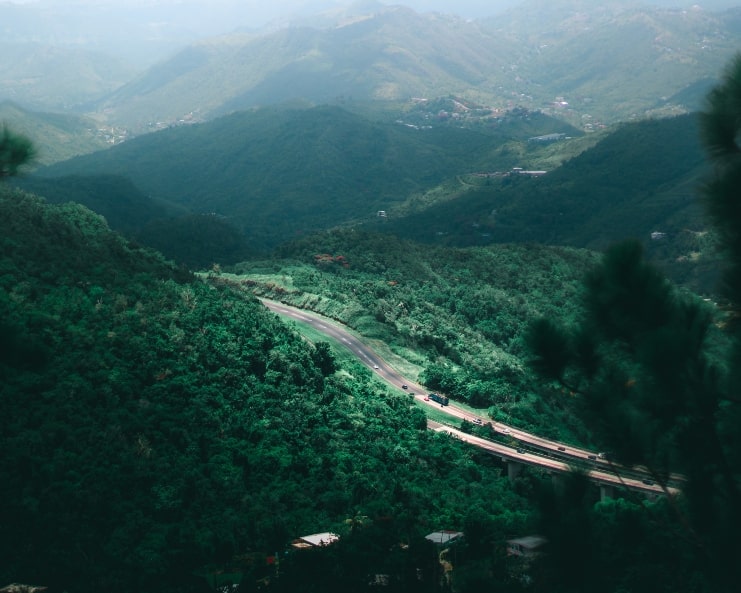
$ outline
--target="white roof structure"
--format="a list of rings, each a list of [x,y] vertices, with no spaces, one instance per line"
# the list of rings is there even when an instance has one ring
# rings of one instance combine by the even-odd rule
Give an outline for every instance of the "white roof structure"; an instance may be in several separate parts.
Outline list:
[[[445,530],[431,533],[425,536],[425,540],[426,539],[434,543],[439,545],[443,545],[448,543],[463,536],[463,532]]]
[[[329,532],[324,532],[303,536],[298,538],[292,542],[292,547],[301,549],[303,548],[320,547],[327,546],[339,540],[339,535]]]
[[[506,541],[507,543],[507,551],[508,555],[532,557],[538,554],[542,547],[548,543],[545,537],[538,535],[532,535]]]

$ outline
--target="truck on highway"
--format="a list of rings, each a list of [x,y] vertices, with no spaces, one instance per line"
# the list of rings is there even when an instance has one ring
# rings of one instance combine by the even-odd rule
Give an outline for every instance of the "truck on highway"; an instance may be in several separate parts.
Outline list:
[[[445,406],[449,404],[449,398],[446,396],[441,395],[436,393],[430,393],[428,396],[430,400],[434,401],[441,404],[441,406]]]

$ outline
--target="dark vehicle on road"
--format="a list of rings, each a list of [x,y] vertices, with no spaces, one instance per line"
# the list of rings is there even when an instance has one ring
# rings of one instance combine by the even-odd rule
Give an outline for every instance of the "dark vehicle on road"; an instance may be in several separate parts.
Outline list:
[[[445,406],[449,404],[449,398],[446,396],[441,395],[436,393],[430,393],[429,395],[429,399],[436,402],[442,404],[440,405]]]

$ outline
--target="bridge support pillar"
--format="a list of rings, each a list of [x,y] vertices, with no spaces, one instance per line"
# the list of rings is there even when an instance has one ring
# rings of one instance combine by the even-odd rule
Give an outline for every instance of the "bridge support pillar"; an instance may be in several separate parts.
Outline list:
[[[520,475],[524,464],[510,460],[507,461],[508,478],[511,483]]]
[[[554,490],[558,495],[563,494],[565,486],[565,482],[564,475],[560,473],[555,473],[555,472],[551,474],[551,479]]]
[[[611,485],[607,484],[600,484],[600,500],[603,501],[610,499],[615,498],[615,487]]]

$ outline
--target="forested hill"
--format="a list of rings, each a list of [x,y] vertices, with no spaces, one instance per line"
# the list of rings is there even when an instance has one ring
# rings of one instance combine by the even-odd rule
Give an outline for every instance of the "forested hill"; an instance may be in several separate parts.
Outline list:
[[[665,269],[675,281],[688,285],[698,292],[713,292],[716,279],[715,257],[705,232],[708,226],[700,198],[702,187],[710,171],[706,156],[701,146],[697,114],[622,124],[596,144],[541,176],[509,175],[498,177],[462,176],[446,200],[429,200],[426,208],[390,210],[381,228],[386,232],[401,235],[413,225],[416,240],[443,245],[479,245],[493,243],[535,243],[571,246],[601,250],[613,243],[628,238],[638,239],[646,245],[651,258]]]
[[[267,109],[238,113],[201,125],[176,128],[140,137],[105,151],[83,156],[43,169],[38,176],[23,180],[23,186],[57,201],[80,201],[106,215],[111,225],[162,251],[170,258],[201,269],[214,263],[231,264],[313,232],[349,225],[451,247],[510,242],[533,242],[602,249],[616,240],[642,238],[655,262],[661,260],[674,279],[704,293],[714,289],[714,268],[692,254],[707,252],[704,216],[697,196],[708,170],[695,115],[627,123],[600,134],[572,136],[574,130],[550,117],[518,109],[502,115],[454,122],[436,120],[425,128],[425,115],[437,109],[437,104],[405,113],[405,124],[376,122],[336,107],[287,110]],[[515,166],[547,172],[540,177],[510,174]],[[162,203],[185,218],[164,220]],[[556,141],[542,142],[531,139],[555,133]],[[650,241],[652,232],[663,233],[661,241]]]
[[[708,172],[706,157],[701,147],[696,114],[624,124],[605,136],[595,145],[541,176],[514,174],[502,176],[462,176],[456,199],[431,204],[423,211],[419,209],[408,214],[390,209],[385,228],[391,232],[400,232],[414,220],[419,227],[416,237],[420,240],[458,244],[496,242],[536,242],[550,244],[563,244],[600,249],[620,239],[647,237],[651,231],[677,232],[683,228],[703,228],[704,220],[698,197],[703,178]]]
[[[423,129],[392,123],[378,123],[334,106],[308,109],[265,109],[238,113],[204,124],[171,129],[137,138],[108,150],[70,160],[40,171],[45,176],[107,174],[127,176],[144,194],[175,203],[197,214],[214,213],[245,232],[252,248],[265,250],[302,234],[353,221],[375,220],[377,210],[386,210],[414,193],[433,186],[460,173],[485,169],[504,159],[503,167],[518,165],[517,154],[499,156],[502,146],[513,139],[521,141],[538,134],[575,132],[572,127],[545,116],[523,112],[489,123],[487,132],[442,125]]]
[[[9,126],[17,133],[21,133],[33,139],[38,151],[33,165],[40,166],[67,159],[77,155],[108,148],[113,141],[120,140],[124,137],[123,132],[104,126],[92,119],[78,115],[33,111],[23,108],[15,102],[7,101],[0,101],[0,121]]]
[[[480,457],[442,436],[426,433],[424,416],[403,393],[392,393],[374,381],[371,371],[348,362],[340,370],[327,346],[307,344],[255,301],[216,283],[206,283],[166,263],[157,253],[137,248],[109,230],[102,218],[75,203],[55,207],[32,195],[0,187],[0,438],[3,502],[0,508],[0,581],[47,585],[50,592],[93,590],[155,592],[208,590],[204,575],[231,572],[248,584],[276,574],[265,561],[298,535],[332,530],[343,535],[329,565],[315,555],[311,564],[294,573],[290,558],[281,557],[281,579],[274,590],[364,590],[369,574],[389,574],[400,590],[409,591],[409,582],[430,584],[433,554],[423,546],[423,535],[437,529],[487,525],[487,532],[499,541],[531,530],[525,504],[501,479],[489,456]]]
[[[556,440],[590,444],[589,432],[559,403],[541,394],[527,368],[526,332],[531,320],[540,316],[570,320],[579,307],[582,277],[596,264],[598,254],[584,250],[532,245],[499,245],[461,249],[426,245],[403,239],[352,229],[318,233],[282,247],[275,260],[249,261],[235,266],[235,281],[264,296],[318,312],[346,324],[365,336],[390,346],[393,352],[411,363],[407,375],[416,376],[430,389],[441,391],[477,409],[485,409],[492,418]]]
[[[549,108],[578,125],[599,121],[612,123],[648,113],[684,112],[697,107],[703,92],[684,92],[699,80],[714,79],[739,44],[738,12],[714,13],[695,7],[689,10],[653,8],[622,0],[588,2],[581,0],[537,0],[519,3],[511,10],[486,21],[472,21],[438,13],[419,14],[404,7],[362,2],[305,26],[283,27],[260,34],[239,32],[191,45],[122,86],[99,102],[95,109],[116,123],[141,130],[154,120],[172,123],[182,119],[209,119],[229,111],[298,100],[317,104],[348,101],[404,101],[412,97],[434,97],[453,94],[493,106],[517,105],[531,109]]]

